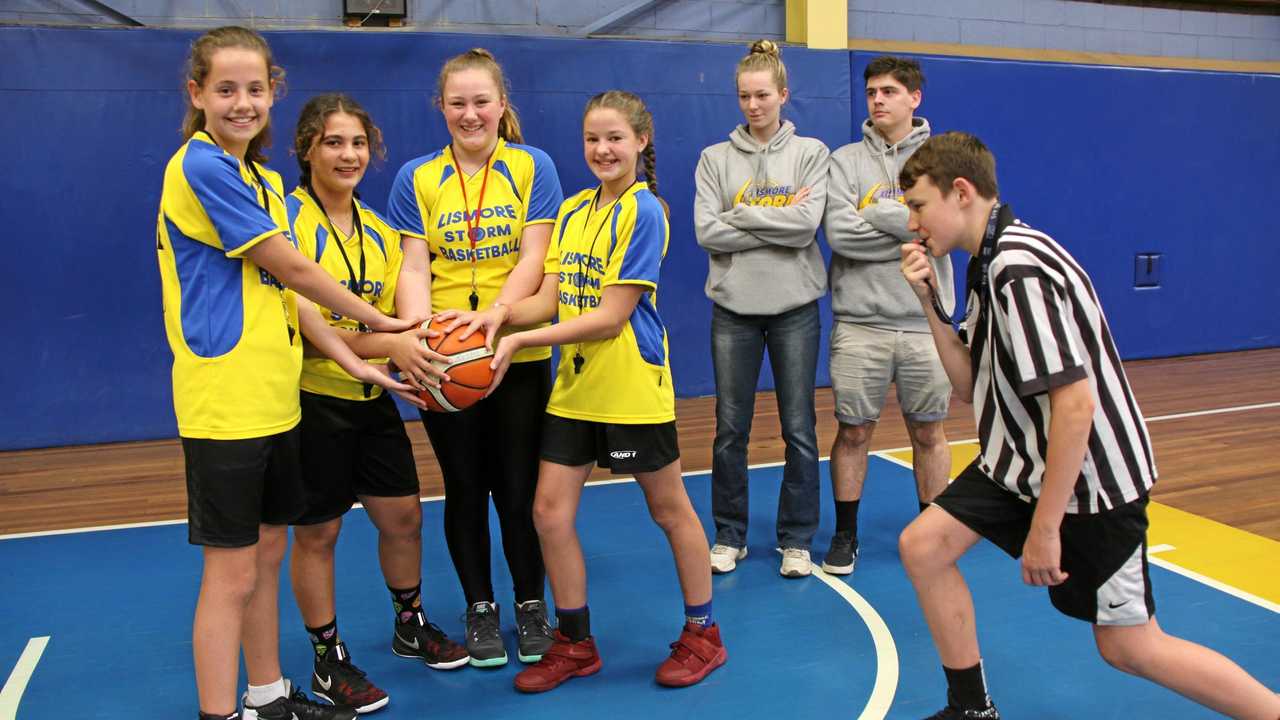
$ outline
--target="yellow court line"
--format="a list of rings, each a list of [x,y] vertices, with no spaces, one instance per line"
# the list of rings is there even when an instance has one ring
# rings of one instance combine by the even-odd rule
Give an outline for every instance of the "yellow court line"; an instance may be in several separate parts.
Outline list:
[[[1171,546],[1153,553],[1153,563],[1162,566],[1172,565],[1190,572],[1181,574],[1199,580],[1206,577],[1216,589],[1227,591],[1251,602],[1258,598],[1264,601],[1261,605],[1273,610],[1280,605],[1280,556],[1280,542],[1153,501],[1148,508],[1149,526],[1148,541],[1150,547]],[[978,450],[976,442],[951,445],[953,478],[976,457]],[[910,468],[913,453],[907,449],[879,453],[886,458]]]

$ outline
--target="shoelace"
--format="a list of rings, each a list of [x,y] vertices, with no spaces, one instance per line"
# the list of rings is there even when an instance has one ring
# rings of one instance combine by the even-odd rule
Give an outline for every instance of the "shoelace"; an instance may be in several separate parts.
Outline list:
[[[496,612],[476,612],[469,610],[464,618],[473,639],[500,633],[500,622]]]
[[[545,613],[535,610],[517,611],[519,626],[518,630],[521,637],[526,637],[536,630],[539,635],[551,636],[552,629]]]

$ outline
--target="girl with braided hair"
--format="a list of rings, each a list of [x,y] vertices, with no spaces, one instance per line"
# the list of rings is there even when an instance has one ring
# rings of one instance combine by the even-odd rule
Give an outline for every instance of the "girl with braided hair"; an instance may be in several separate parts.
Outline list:
[[[511,323],[527,325],[558,316],[556,325],[510,334],[498,343],[493,364],[499,384],[514,354],[528,347],[561,346],[560,365],[546,413],[534,517],[555,601],[558,624],[554,644],[541,661],[516,675],[516,689],[526,692],[548,691],[570,678],[593,674],[602,667],[590,630],[585,565],[574,521],[583,486],[595,464],[637,478],[652,516],[670,542],[684,601],[684,626],[669,658],[657,669],[656,681],[667,686],[695,684],[726,661],[727,655],[711,613],[712,590],[706,537],[683,486],[675,426],[675,410],[666,331],[657,311],[656,298],[660,267],[670,237],[665,205],[658,197],[652,116],[638,96],[616,89],[596,96],[588,102],[583,120],[584,159],[600,183],[567,199],[558,212],[539,293],[511,307]]]

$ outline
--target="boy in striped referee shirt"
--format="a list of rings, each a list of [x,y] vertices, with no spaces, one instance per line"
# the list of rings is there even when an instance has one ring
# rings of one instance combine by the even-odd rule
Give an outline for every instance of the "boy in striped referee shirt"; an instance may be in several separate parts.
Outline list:
[[[899,178],[910,213],[909,227],[921,241],[902,246],[902,272],[924,307],[941,360],[959,397],[974,404],[981,448],[979,456],[900,537],[900,552],[939,652],[948,683],[948,706],[931,718],[1000,718],[987,694],[979,650],[972,598],[955,562],[984,536],[1021,562],[1024,583],[1048,587],[1051,602],[1059,611],[1092,624],[1099,653],[1112,666],[1162,685],[1231,718],[1280,719],[1280,698],[1227,658],[1211,650],[1164,633],[1156,622],[1147,566],[1147,496],[1156,475],[1150,441],[1089,277],[1068,253],[1050,237],[1019,222],[998,199],[994,157],[976,136],[951,132],[928,139],[903,167]],[[934,298],[935,280],[925,252],[939,258],[959,247],[969,253],[967,313],[958,335]]]

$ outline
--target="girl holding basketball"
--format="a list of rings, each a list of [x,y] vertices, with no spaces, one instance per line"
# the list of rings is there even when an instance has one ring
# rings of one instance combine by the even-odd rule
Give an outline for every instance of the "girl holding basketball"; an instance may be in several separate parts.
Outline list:
[[[224,27],[207,32],[193,43],[187,69],[184,143],[166,165],[157,228],[156,246],[162,283],[167,338],[174,355],[173,396],[186,467],[190,543],[203,546],[203,573],[193,626],[193,649],[201,718],[236,718],[238,661],[242,648],[250,686],[244,697],[244,718],[355,718],[355,711],[317,705],[282,677],[278,655],[278,588],[280,564],[287,545],[286,525],[304,510],[299,455],[299,382],[303,351],[299,325],[320,350],[338,359],[361,382],[408,390],[356,358],[329,329],[311,303],[297,298],[294,291],[374,329],[395,332],[412,325],[386,316],[345,289],[290,243],[281,177],[262,166],[269,141],[269,112],[283,76],[262,36],[241,27]]]
[[[422,659],[430,668],[453,669],[468,662],[467,652],[427,619],[421,604],[421,509],[418,479],[410,442],[398,410],[389,393],[353,377],[327,357],[305,357],[301,372],[301,422],[302,462],[307,504],[305,513],[293,522],[295,543],[289,566],[294,593],[315,653],[312,692],[334,704],[368,712],[386,705],[390,698],[353,664],[338,632],[335,599],[334,549],[345,514],[358,498],[379,533],[378,555],[395,614],[391,649],[398,654]],[[426,281],[404,268],[399,233],[354,195],[373,156],[385,157],[381,133],[363,107],[343,94],[325,94],[310,99],[301,111],[293,145],[300,168],[300,186],[286,199],[291,227],[300,253],[314,260],[353,294],[389,316],[420,317],[429,314],[420,292],[400,291]],[[394,356],[399,367],[408,368],[432,355],[421,344],[421,329],[397,333],[371,333],[355,320],[324,307],[320,311],[361,356]],[[417,396],[404,394],[420,406]]]
[[[502,69],[488,51],[476,48],[446,61],[438,77],[436,101],[452,139],[448,146],[404,164],[393,185],[388,211],[392,225],[402,234],[405,269],[430,278],[430,309],[444,319],[484,327],[491,337],[508,319],[509,307],[538,290],[551,229],[562,195],[554,164],[543,151],[523,144],[518,118],[510,102]],[[444,535],[467,602],[466,645],[473,666],[490,667],[507,663],[491,578],[488,509],[491,494],[500,521],[503,548],[514,585],[518,656],[524,662],[536,662],[551,645],[544,595],[544,571],[532,518],[542,414],[550,389],[550,349],[534,348],[515,356],[510,381],[483,400],[460,412],[422,412],[422,420],[441,467],[445,486]],[[426,282],[415,286],[424,293]]]
[[[523,692],[546,692],[568,679],[595,673],[602,665],[590,630],[584,558],[573,523],[582,489],[594,464],[637,477],[653,519],[664,531],[672,548],[685,606],[685,624],[669,658],[657,669],[656,681],[669,686],[694,685],[728,658],[711,614],[711,578],[706,537],[686,493],[681,476],[666,332],[656,309],[657,282],[669,235],[665,206],[657,196],[652,117],[642,101],[630,92],[610,91],[593,97],[586,106],[583,132],[585,161],[601,183],[568,199],[560,208],[545,265],[546,275],[538,294],[511,307],[509,322],[526,326],[558,314],[558,324],[510,334],[499,341],[493,361],[497,389],[513,357],[530,347],[561,346],[560,365],[546,414],[534,516],[555,600],[558,623],[555,643],[541,661],[516,676],[515,687]],[[642,163],[645,182],[637,181],[638,164]]]

